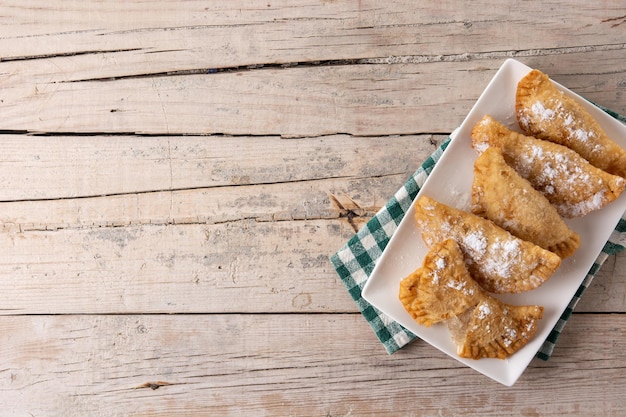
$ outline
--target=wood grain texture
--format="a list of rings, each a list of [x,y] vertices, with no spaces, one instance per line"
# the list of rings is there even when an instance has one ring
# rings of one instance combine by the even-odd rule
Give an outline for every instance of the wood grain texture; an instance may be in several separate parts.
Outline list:
[[[460,124],[503,60],[503,58],[450,62],[316,66],[301,68],[274,68],[222,73],[150,77],[97,81],[71,82],[26,80],[25,84],[12,82],[3,86],[3,97],[0,107],[3,128],[7,130],[61,134],[67,132],[100,133],[177,134],[276,135],[295,137],[326,135],[344,133],[359,135],[418,134],[432,132],[449,133]],[[622,113],[626,112],[622,98],[626,86],[623,82],[626,72],[622,49],[598,52],[550,56],[522,60],[530,65],[544,70],[573,90],[596,102]],[[590,74],[585,72],[600,56],[610,69]],[[549,71],[557,65],[562,71]]]
[[[0,339],[2,343],[0,386],[4,415],[34,415],[147,416],[179,414],[199,416],[219,415],[226,416],[251,415],[413,416],[464,415],[487,416],[518,415],[624,415],[626,404],[620,399],[626,382],[623,357],[613,355],[613,346],[626,344],[625,333],[615,330],[626,326],[624,315],[578,315],[569,323],[554,357],[545,363],[536,359],[512,390],[485,378],[425,344],[418,342],[391,357],[387,355],[359,315],[322,315],[65,316],[0,317]],[[613,343],[603,343],[609,336]]]
[[[533,361],[514,388],[500,386],[418,340],[392,357],[386,354],[327,259],[379,209],[462,120],[505,58],[516,58],[597,103],[626,115],[625,11],[623,0],[527,2],[512,3],[478,0],[469,7],[456,1],[215,0],[117,2],[97,0],[70,2],[10,0],[0,6],[0,409],[3,416],[156,416],[160,415],[287,416],[626,416],[624,341],[626,325],[626,253],[609,257],[570,319],[549,362]]]
[[[0,201],[6,202],[61,199],[211,188],[219,194],[218,187],[285,185],[317,180],[347,180],[372,179],[398,175],[402,176],[393,191],[386,190],[385,200],[410,176],[447,136],[441,135],[414,135],[382,137],[357,137],[341,135],[286,140],[276,136],[248,136],[242,137],[220,136],[159,136],[155,137],[129,136],[52,136],[0,135],[3,148],[3,162],[0,166],[0,176],[3,180],[3,186],[0,190]],[[274,188],[287,195],[289,189]]]
[[[169,3],[155,1],[120,5],[96,0],[62,10],[37,1],[27,7],[21,3],[5,8],[0,36],[0,72],[2,128],[38,132],[104,132],[222,134],[273,134],[293,136],[345,133],[360,135],[410,134],[426,132],[451,132],[461,121],[503,59],[513,56],[552,75],[557,81],[599,103],[624,113],[624,46],[620,23],[622,9],[619,0],[605,2],[601,8],[583,1],[550,3],[551,13],[539,12],[535,4],[516,5],[514,14],[509,5],[480,1],[474,10],[489,9],[488,16],[432,1],[417,5],[412,2],[310,2],[254,2],[250,6],[224,1],[207,6],[204,2]],[[230,72],[212,74],[223,68]]]
[[[587,290],[576,309],[576,311],[583,312],[590,312],[602,310],[607,312],[624,313],[626,310],[626,252],[623,251],[618,254],[607,259],[594,280],[593,283]]]
[[[327,257],[354,233],[348,224],[339,220],[327,221],[304,220],[289,222],[268,222],[240,221],[214,225],[148,225],[108,228],[28,232],[16,235],[0,235],[5,258],[0,278],[5,299],[0,311],[11,314],[37,313],[119,313],[146,312],[187,313],[245,312],[254,313],[293,311],[355,311]],[[67,302],[67,293],[72,294],[72,303]]]
[[[354,2],[298,0],[236,2],[224,0],[210,2],[186,0],[183,4],[153,0],[120,4],[95,0],[89,0],[67,7],[50,6],[49,2],[39,0],[26,2],[7,1],[1,15],[0,50],[4,51],[3,61],[25,61],[43,58],[48,61],[47,76],[60,72],[70,79],[120,77],[179,71],[198,71],[224,68],[338,61],[343,62],[358,59],[387,59],[391,57],[407,60],[434,61],[461,61],[487,56],[501,60],[506,57],[560,54],[583,51],[623,49],[623,4],[618,0],[604,1],[600,6],[580,0],[573,1],[557,0],[547,5],[525,2],[514,4],[478,0],[470,11],[454,2],[443,4],[435,0],[378,2],[374,0]],[[78,65],[62,65],[80,61],[80,69],[88,72],[81,76],[75,73]],[[48,58],[69,58],[54,61]]]

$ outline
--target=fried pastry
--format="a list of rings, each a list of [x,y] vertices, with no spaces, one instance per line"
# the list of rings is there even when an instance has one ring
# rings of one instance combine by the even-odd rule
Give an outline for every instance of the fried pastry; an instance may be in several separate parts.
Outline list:
[[[543,248],[555,253],[562,258],[572,255],[580,245],[580,236],[566,225],[556,210],[543,194],[534,189],[531,184],[506,163],[499,148],[490,147],[478,157],[474,165],[474,178],[472,186],[472,212],[490,220],[519,238],[529,241]]]
[[[417,323],[428,327],[436,323],[444,322],[448,328],[457,347],[457,353],[462,357],[475,359],[486,358],[506,358],[522,348],[533,336],[536,330],[536,323],[542,316],[543,308],[539,306],[515,306],[506,304],[492,297],[481,289],[477,282],[473,280],[466,267],[462,253],[457,243],[451,238],[436,244],[427,254],[421,267],[400,282],[399,298],[404,307]]]
[[[421,196],[415,203],[415,217],[417,225],[427,246],[431,248],[441,241],[451,238],[457,242],[462,252],[470,274],[484,290],[495,293],[518,293],[536,288],[548,279],[560,265],[561,260],[559,256],[530,242],[517,238],[491,221],[470,213],[459,210],[438,202],[426,196]]]
[[[485,295],[481,288],[471,277],[467,269],[461,252],[456,242],[450,238],[434,245],[425,258],[421,267],[401,281],[400,285],[399,298],[405,308],[417,323],[428,327],[435,323],[443,321],[459,315],[468,309],[478,304]]]
[[[516,306],[507,304],[488,295],[474,308],[469,310],[464,314],[449,320],[447,324],[457,348],[457,354],[462,357],[471,359],[490,358],[505,359],[526,345],[534,335],[537,329],[537,322],[543,317],[543,306]]]
[[[556,88],[547,75],[537,70],[533,70],[518,82],[516,94],[516,114],[520,127],[526,134],[566,146],[575,151],[595,166],[612,174],[626,178],[626,151],[610,139],[594,118],[579,103]]]
[[[480,154],[490,146],[500,148],[506,163],[513,167],[522,177],[526,179],[554,205],[560,215],[567,218],[579,217],[605,206],[616,199],[622,192],[626,184],[626,179],[608,173],[590,164],[574,151],[564,146],[520,134],[509,129],[489,116],[485,116],[472,130],[472,145]]]

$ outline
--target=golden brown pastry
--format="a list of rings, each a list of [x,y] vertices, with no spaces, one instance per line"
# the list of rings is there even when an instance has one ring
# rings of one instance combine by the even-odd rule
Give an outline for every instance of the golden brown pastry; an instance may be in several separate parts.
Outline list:
[[[439,242],[451,238],[457,242],[464,256],[470,274],[484,290],[495,293],[518,293],[536,288],[549,278],[560,265],[561,260],[557,255],[530,242],[519,239],[490,221],[470,213],[459,210],[438,202],[426,196],[422,196],[415,202],[415,218],[423,239],[427,246],[431,248]]]
[[[464,314],[449,320],[447,324],[457,348],[457,354],[462,357],[471,359],[490,358],[505,359],[526,345],[534,335],[537,329],[537,322],[543,317],[543,306],[516,306],[507,304],[488,296],[483,299],[475,308],[469,310]]]
[[[624,178],[610,174],[590,164],[578,154],[565,146],[523,135],[509,129],[489,116],[485,116],[472,130],[472,145],[480,154],[490,146],[500,148],[507,164],[513,167],[520,175],[526,179],[554,205],[561,216],[569,218],[582,216],[594,210],[600,209],[616,199],[622,192],[626,184]]]
[[[506,304],[485,293],[470,275],[466,267],[462,253],[457,243],[452,238],[435,244],[425,258],[422,266],[400,282],[399,299],[407,311],[417,323],[428,327],[436,323],[445,322],[457,347],[458,356],[472,359],[489,358],[506,358],[522,348],[533,336],[536,330],[536,323],[542,316],[543,308],[539,306],[515,306]]]
[[[467,269],[461,252],[456,242],[450,238],[434,245],[425,258],[421,267],[401,281],[400,285],[399,298],[405,308],[417,323],[428,327],[434,324],[458,315],[477,304],[485,295],[480,287],[471,277]]]
[[[472,186],[472,212],[493,222],[521,239],[529,241],[564,258],[573,254],[580,245],[580,236],[568,227],[544,195],[533,188],[531,184],[506,163],[499,148],[490,147],[478,157],[474,165],[474,178]]]
[[[626,151],[608,137],[596,120],[578,103],[572,98],[567,96],[556,88],[547,75],[537,70],[533,70],[518,83],[516,95],[516,114],[520,126],[526,134],[560,144],[571,148],[595,166],[612,174],[626,178]]]

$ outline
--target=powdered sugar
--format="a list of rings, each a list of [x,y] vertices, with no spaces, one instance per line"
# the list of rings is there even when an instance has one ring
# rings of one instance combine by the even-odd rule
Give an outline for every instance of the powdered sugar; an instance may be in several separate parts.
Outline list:
[[[522,252],[520,240],[511,235],[496,238],[494,241],[489,243],[482,230],[476,229],[466,234],[461,240],[460,244],[463,249],[468,254],[468,263],[473,265],[477,270],[495,286],[500,285],[500,280],[506,286],[506,281],[511,279],[516,268],[523,264],[522,259]],[[529,265],[532,269],[537,265]],[[499,290],[502,288],[495,288]]]
[[[472,257],[480,258],[484,257],[487,247],[487,240],[483,234],[479,231],[474,231],[466,235],[463,240],[463,245],[466,251],[470,252],[474,256]]]
[[[466,296],[470,296],[474,295],[475,291],[471,284],[468,286],[469,281],[451,279],[446,282],[445,286],[456,291],[460,292]]]
[[[473,145],[475,150],[480,154],[484,153],[489,147],[489,143],[485,141],[483,142],[478,142]]]
[[[482,319],[486,318],[490,313],[491,315],[491,310],[487,304],[483,303],[478,306],[478,318],[482,320]]]
[[[496,240],[489,248],[489,252],[492,256],[487,257],[482,263],[481,267],[489,276],[497,276],[510,279],[513,265],[520,264],[521,259],[521,249],[519,240],[511,236],[511,239],[505,240],[496,239]]]
[[[445,260],[442,258],[438,258],[435,262],[436,267],[440,270],[444,268],[445,268],[446,264]]]
[[[532,332],[534,327],[534,323],[533,321],[529,321],[522,332],[522,336],[525,340],[526,339],[529,337],[529,333],[531,333]]]
[[[434,284],[438,284],[440,278],[439,273],[443,271],[446,266],[446,261],[442,258],[438,258],[435,262],[436,269],[432,271],[431,272],[430,274],[432,278],[432,283]]]
[[[487,240],[483,233],[479,229],[467,234],[463,240],[463,247],[478,266],[481,269],[489,275],[496,275],[502,277],[509,277],[511,264],[519,255],[520,248],[519,241],[511,236],[511,239],[503,241],[497,238],[491,245],[488,245]]]
[[[458,291],[462,291],[466,284],[466,282],[462,281],[451,280],[447,282],[446,286],[450,288],[454,289]]]
[[[543,121],[552,120],[555,116],[555,111],[549,108],[546,108],[542,102],[538,101],[531,106],[531,111]]]
[[[570,133],[571,137],[575,138],[579,141],[583,142],[587,142],[588,141],[590,136],[593,136],[593,132],[586,131],[582,129],[574,129],[576,130],[571,130]]]
[[[589,130],[583,128],[580,115],[574,114],[563,105],[564,98],[560,95],[544,101],[538,101],[534,103],[527,109],[520,110],[519,121],[522,127],[530,130],[539,137],[544,137],[537,131],[544,131],[545,123],[552,123],[555,118],[563,128],[563,137],[559,138],[555,136],[554,140],[558,143],[571,146],[575,149],[582,147],[589,149],[591,140],[597,136],[593,129]],[[596,153],[602,151],[602,147],[598,145],[593,145],[592,152]]]
[[[569,218],[581,216],[593,210],[601,208],[606,202],[606,192],[602,177],[595,173],[594,168],[575,152],[568,149],[562,149],[556,145],[541,145],[541,141],[534,139],[530,139],[518,148],[516,157],[512,159],[515,170],[523,177],[530,181],[533,187],[543,193],[555,206],[561,215]],[[599,184],[595,189],[600,191],[592,191],[592,187],[584,187],[583,184]]]
[[[503,338],[503,342],[506,348],[507,347],[508,347],[516,340],[517,336],[517,332],[516,330],[512,328],[506,327],[504,330]]]
[[[572,217],[577,217],[582,216],[594,210],[602,208],[607,198],[605,190],[600,190],[589,198],[579,202],[575,203],[566,203],[557,205],[557,210],[561,212],[567,212]]]
[[[567,114],[563,122],[565,126],[570,126],[574,120],[573,116],[571,114]]]
[[[542,148],[538,146],[534,145],[532,146],[531,147],[531,153],[533,160],[539,160],[544,159],[544,153]]]

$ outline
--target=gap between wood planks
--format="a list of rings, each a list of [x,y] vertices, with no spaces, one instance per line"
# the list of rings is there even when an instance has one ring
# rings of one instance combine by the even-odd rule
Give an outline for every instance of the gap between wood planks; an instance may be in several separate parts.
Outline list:
[[[144,220],[122,219],[110,219],[106,221],[80,221],[72,223],[41,223],[4,221],[0,225],[0,231],[7,233],[18,233],[42,231],[80,230],[148,226],[193,225],[212,225],[229,224],[252,221],[258,223],[345,219],[354,232],[357,232],[361,225],[375,215],[381,207],[375,206],[362,207],[347,194],[335,194],[326,190],[326,195],[329,201],[329,210],[323,210],[316,214],[280,211],[272,213],[263,213],[243,215],[235,218],[214,218],[207,215],[189,216],[180,216],[172,215],[172,210],[157,218],[148,218]],[[112,193],[104,195],[88,195],[68,197],[58,197],[0,201],[0,204],[38,203],[42,204],[65,201],[90,200],[117,197],[127,197],[166,193],[170,193],[170,199],[173,200],[175,193],[190,191],[195,192],[214,189],[226,188],[321,182],[329,180],[341,179],[360,180],[358,179],[393,177],[405,173],[391,173],[364,177],[341,176],[311,179],[303,179],[279,182],[269,182],[250,184],[232,184],[143,191]]]
[[[359,65],[402,64],[421,64],[443,62],[456,62],[485,60],[570,54],[586,52],[626,50],[626,43],[607,44],[520,50],[483,52],[434,55],[414,55],[379,57],[338,59],[305,61],[243,65],[228,67],[196,68],[181,70],[103,77],[56,81],[52,83],[68,83],[91,82],[99,81],[103,82],[127,79],[163,77],[222,73],[300,67],[318,67]],[[157,50],[138,48],[83,51],[74,52],[0,58],[0,62],[20,61],[84,55],[118,53],[143,51],[149,53],[171,52],[171,50]]]
[[[71,52],[63,52],[47,54],[35,55],[14,56],[10,57],[0,57],[0,63],[6,62],[21,61],[25,61],[41,59],[59,58],[66,57],[74,57],[84,55],[103,54],[112,53],[133,52],[142,50],[142,48],[125,48],[121,49],[115,49],[105,50],[107,49],[90,50]]]
[[[183,218],[171,218],[159,221],[148,220],[144,222],[140,221],[120,221],[68,224],[38,224],[5,222],[0,224],[0,232],[21,234],[27,232],[51,232],[65,230],[77,230],[106,229],[147,226],[203,225],[207,226],[248,222],[265,223],[290,222],[299,222],[317,220],[328,220],[345,219],[355,233],[359,230],[360,226],[376,214],[380,207],[362,208],[348,196],[344,196],[355,204],[345,206],[335,194],[327,193],[333,209],[327,216],[321,214],[317,216],[306,215],[302,216],[292,215],[288,217],[279,214],[252,216],[244,216],[232,219],[224,219],[212,220],[208,217],[195,219]],[[20,201],[24,202],[33,202],[97,198],[101,197],[84,197],[70,198],[69,197],[45,200]],[[157,191],[121,194],[115,196],[156,193]],[[207,188],[197,188],[202,190]]]
[[[0,232],[5,233],[46,232],[52,232],[66,230],[114,229],[132,227],[194,225],[202,225],[209,226],[225,224],[230,224],[250,222],[262,223],[293,222],[300,222],[316,220],[324,220],[347,219],[348,223],[355,233],[358,232],[360,224],[369,220],[375,213],[369,211],[362,214],[355,213],[355,211],[342,209],[335,215],[329,216],[281,218],[273,216],[269,217],[259,216],[242,217],[234,219],[211,221],[194,220],[186,219],[178,220],[174,219],[157,222],[101,223],[75,225],[71,224],[63,225],[39,225],[6,223],[0,224]]]
[[[143,219],[129,219],[125,217],[82,221],[49,223],[5,220],[0,226],[0,231],[13,234],[17,233],[68,230],[85,230],[105,228],[181,225],[210,225],[229,224],[241,222],[252,222],[263,223],[272,222],[324,220],[340,219],[347,222],[354,233],[382,207],[362,207],[346,194],[336,194],[327,190],[328,207],[315,213],[284,210],[276,212],[249,213],[233,218],[225,216],[214,218],[207,215],[172,215],[172,209],[164,211],[162,216]],[[321,178],[310,178],[249,183],[234,183],[203,186],[173,187],[171,182],[167,188],[69,196],[2,199],[0,204],[38,203],[43,204],[54,202],[89,200],[118,197],[163,194],[169,193],[170,197],[181,192],[199,192],[215,189],[248,186],[246,187],[311,183],[330,180],[349,180],[378,179],[407,174],[403,172],[392,172],[364,176],[344,175],[328,176]],[[11,130],[0,133],[37,136],[67,136],[67,132],[63,133],[57,132],[52,133],[20,131]],[[88,133],[70,133],[70,136],[115,136],[119,133],[90,132]],[[433,147],[438,144],[431,133],[425,133]],[[145,135],[126,132],[125,136],[164,136],[156,134]],[[416,136],[415,134],[399,135],[393,134],[388,137],[409,136]],[[246,138],[251,135],[239,135]],[[176,135],[164,135],[170,137]]]
[[[161,133],[147,133],[128,131],[129,132],[107,131],[88,131],[84,132],[62,131],[42,131],[19,129],[0,129],[0,135],[18,135],[48,137],[62,137],[66,136],[81,137],[106,136],[124,136],[153,138],[166,137],[198,137],[263,138],[298,139],[313,139],[334,136],[347,136],[355,138],[387,138],[417,136],[448,136],[452,132],[431,132],[425,131],[405,133],[379,134],[356,134],[348,132],[336,132],[314,135],[298,136],[275,134],[242,134],[214,132],[205,134],[180,132],[180,133],[167,132]],[[430,143],[434,146],[439,144],[436,141],[431,138]],[[117,111],[112,108],[111,112]]]

